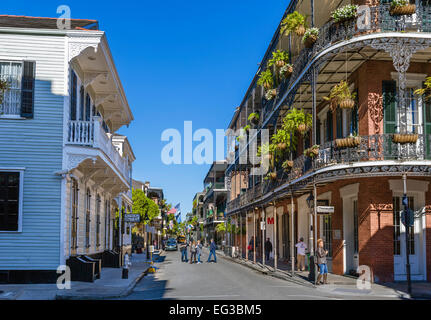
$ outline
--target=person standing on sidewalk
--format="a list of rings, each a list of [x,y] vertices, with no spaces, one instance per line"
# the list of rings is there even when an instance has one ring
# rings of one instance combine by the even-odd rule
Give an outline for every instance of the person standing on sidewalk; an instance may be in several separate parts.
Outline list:
[[[187,254],[187,250],[188,244],[187,242],[183,243],[182,243],[180,247],[181,255],[181,261],[184,262],[188,262]]]
[[[214,262],[217,263],[216,254],[216,249],[217,247],[214,241],[214,239],[211,239],[210,247],[210,251],[209,256],[207,261],[208,263],[212,261],[211,258],[211,256],[214,256]]]
[[[298,243],[295,245],[297,249],[297,270],[300,271],[304,271],[305,269],[305,253],[306,255],[307,246],[304,242],[304,238],[302,237],[301,237]]]
[[[201,264],[202,263],[201,260],[202,249],[202,245],[199,239],[197,242],[197,264]]]
[[[267,238],[267,239],[264,245],[265,255],[266,261],[269,261],[270,259],[270,254],[272,251],[273,250],[271,240],[270,242],[270,238]]]
[[[190,253],[191,255],[190,264],[196,263],[196,257],[197,247],[195,241],[193,241],[190,247]]]
[[[328,251],[324,249],[324,242],[322,239],[318,239],[317,243],[317,247],[318,247],[316,251],[317,263],[319,267],[319,273],[318,277],[316,281],[316,285],[320,285],[320,282],[323,276],[323,284],[328,284],[327,277],[328,272],[327,265],[327,261],[326,257],[328,253]]]

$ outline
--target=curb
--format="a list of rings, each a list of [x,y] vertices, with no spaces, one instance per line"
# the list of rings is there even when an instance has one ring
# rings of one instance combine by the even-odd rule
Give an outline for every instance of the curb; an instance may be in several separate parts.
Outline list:
[[[152,266],[150,265],[136,278],[128,285],[128,287],[118,294],[104,295],[97,294],[81,295],[60,295],[56,294],[55,299],[56,300],[96,300],[111,299],[125,297],[131,294],[134,288],[135,288],[139,281],[141,281],[144,276],[148,274],[148,269]]]

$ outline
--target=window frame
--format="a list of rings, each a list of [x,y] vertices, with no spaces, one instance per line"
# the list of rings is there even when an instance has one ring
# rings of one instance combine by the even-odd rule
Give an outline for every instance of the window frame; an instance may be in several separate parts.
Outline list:
[[[21,77],[22,78],[23,68],[24,70],[24,64],[25,60],[21,59],[15,59],[13,58],[9,59],[1,58],[0,56],[0,62],[15,63],[20,63],[22,67]],[[21,120],[26,120],[27,118],[20,116],[22,115],[6,114],[0,114],[0,119],[4,119]],[[20,101],[20,110],[21,112],[21,107],[22,101]],[[22,87],[20,90],[20,94],[22,91]],[[22,83],[22,79],[21,78],[21,80]]]
[[[13,234],[22,233],[23,207],[23,202],[24,180],[24,173],[26,169],[26,168],[21,167],[15,168],[4,167],[0,167],[0,173],[5,172],[15,173],[19,173],[19,179],[18,212],[18,228],[15,232],[15,230],[0,230],[0,234]]]

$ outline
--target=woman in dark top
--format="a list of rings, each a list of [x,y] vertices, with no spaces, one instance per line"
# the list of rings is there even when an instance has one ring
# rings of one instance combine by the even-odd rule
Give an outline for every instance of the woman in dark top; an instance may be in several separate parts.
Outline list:
[[[319,267],[319,272],[320,270],[318,277],[316,281],[316,285],[320,285],[320,282],[323,276],[323,284],[328,284],[327,279],[328,270],[326,257],[328,253],[328,251],[324,249],[324,242],[321,238],[317,241],[317,245],[316,256],[317,260],[316,261]]]

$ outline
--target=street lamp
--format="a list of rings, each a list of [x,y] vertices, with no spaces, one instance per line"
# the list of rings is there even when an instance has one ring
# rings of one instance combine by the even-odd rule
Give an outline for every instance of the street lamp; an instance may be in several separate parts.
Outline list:
[[[313,219],[313,214],[312,210],[314,207],[314,198],[313,193],[310,192],[310,193],[306,200],[308,206],[310,210],[310,218],[311,216],[310,223],[310,247],[309,268],[309,280],[315,283],[316,275],[316,269],[314,251],[314,238],[313,236],[314,232],[312,223]]]

